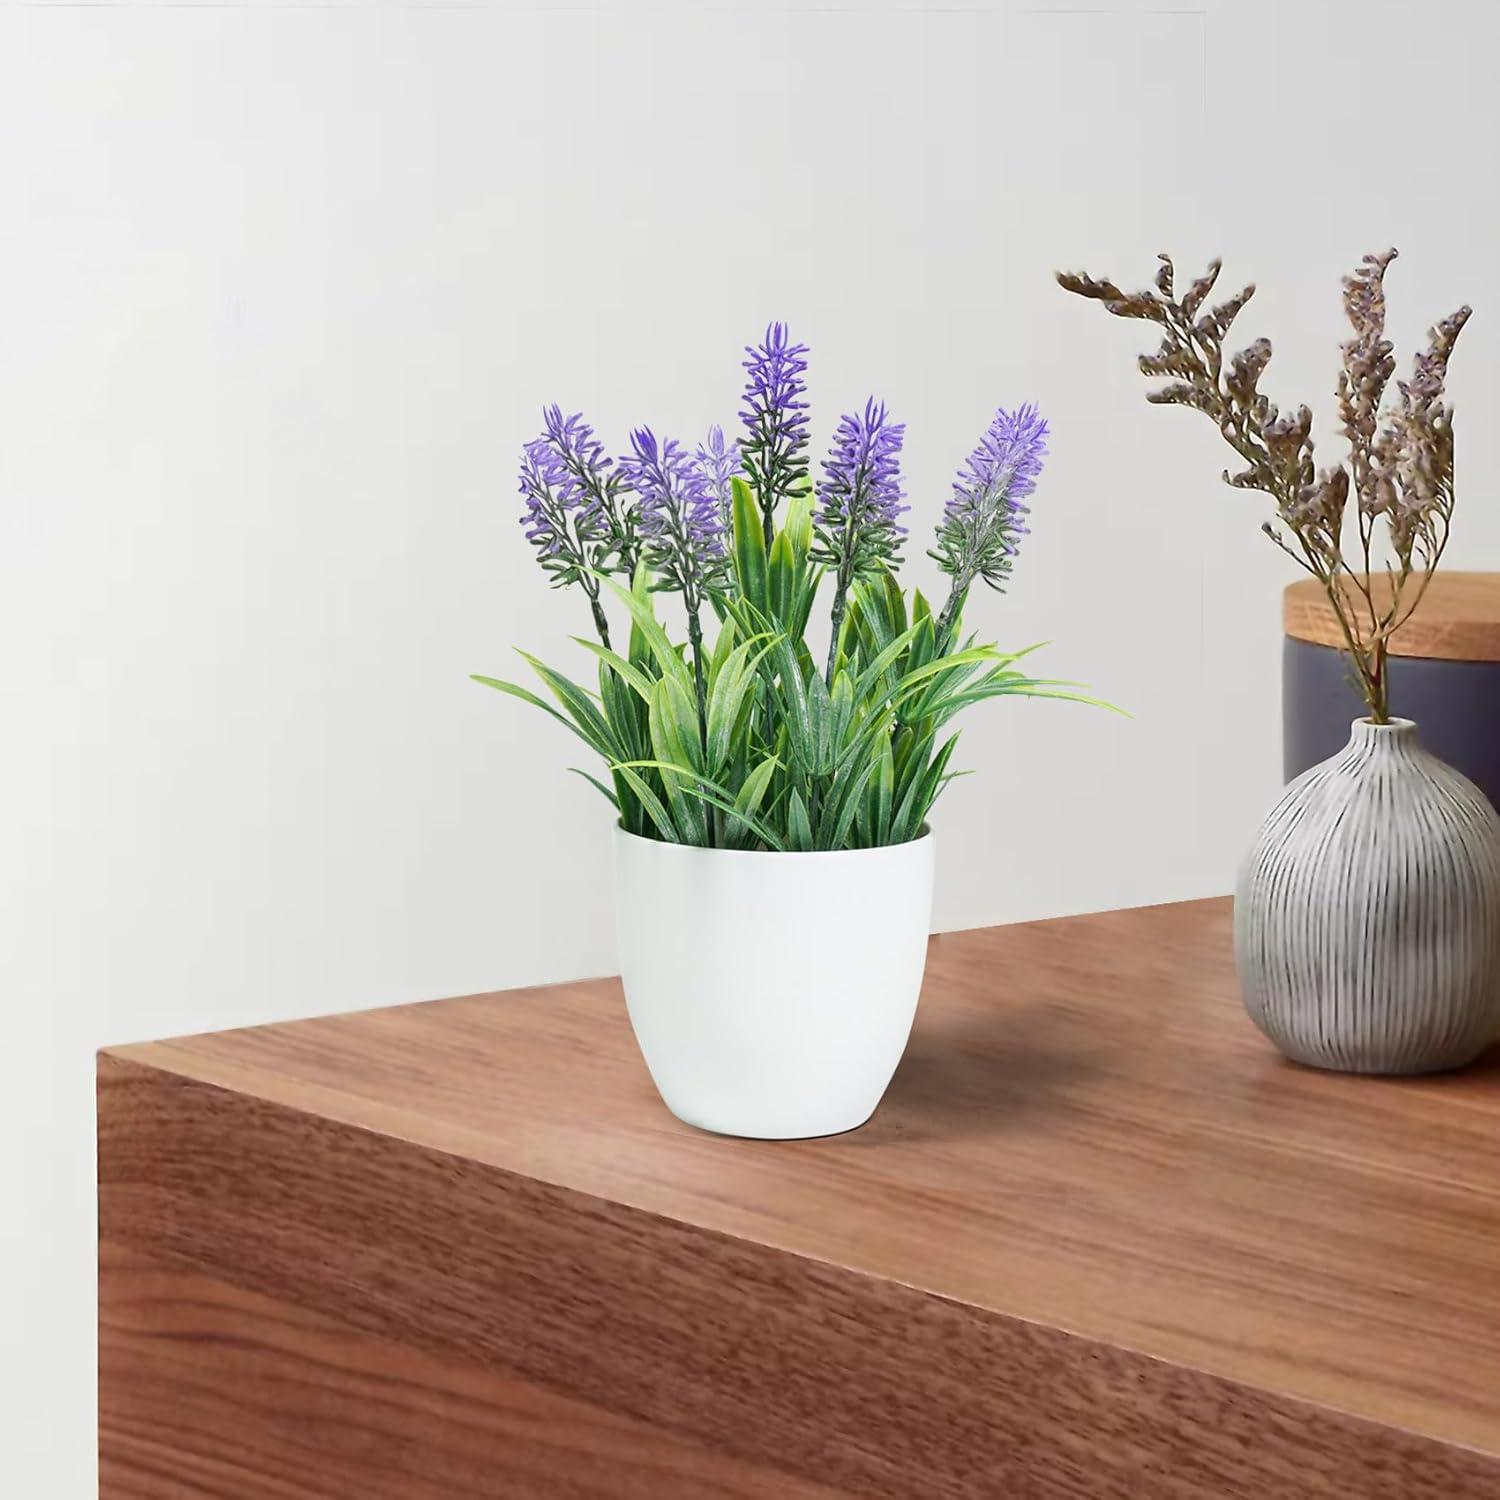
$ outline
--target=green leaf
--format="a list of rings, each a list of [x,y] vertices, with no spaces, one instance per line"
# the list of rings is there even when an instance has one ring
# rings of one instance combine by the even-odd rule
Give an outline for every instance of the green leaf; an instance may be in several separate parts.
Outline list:
[[[833,717],[830,695],[821,675],[815,672],[809,676],[806,686],[807,710],[810,724],[812,752],[807,768],[815,775],[826,775],[831,772],[834,760]]]
[[[610,759],[613,753],[592,738],[574,721],[537,695],[514,683],[478,674],[470,674],[472,680],[517,698],[541,709],[567,728],[606,759]]]
[[[887,619],[893,633],[899,634],[907,628],[906,608],[904,595],[895,577],[888,569],[879,575],[883,594]]]
[[[852,679],[847,671],[841,669],[835,675],[830,701],[832,714],[832,739],[835,747],[841,747],[853,719],[855,705]]]
[[[844,847],[862,800],[865,789],[879,765],[878,757],[867,759],[859,770],[830,802],[820,822],[819,847],[826,850],[838,850]]]
[[[650,703],[648,720],[652,745],[658,758],[686,766],[695,774],[702,773],[702,749],[698,739],[696,704],[694,697],[675,679],[661,679],[655,686]]]
[[[912,642],[907,664],[907,673],[925,666],[933,661],[937,648],[936,635],[932,618],[929,614],[913,620]]]
[[[803,768],[811,768],[815,754],[815,737],[802,670],[788,637],[782,635],[773,640],[770,658],[775,667],[782,719],[788,733],[792,758]]]
[[[715,774],[730,759],[734,736],[743,723],[743,711],[756,685],[756,668],[774,642],[761,644],[761,637],[752,637],[735,649],[719,672],[710,690],[707,717],[707,746],[706,769]]]
[[[626,779],[664,841],[675,843],[683,842],[669,813],[656,794],[631,763],[620,763],[611,766],[611,770],[618,773]],[[638,764],[651,764],[651,762],[639,762]]]
[[[600,696],[604,715],[611,727],[617,745],[629,756],[645,752],[645,730],[647,715],[647,705],[626,682],[602,661],[599,668]]]
[[[870,822],[873,840],[883,842],[889,837],[893,793],[895,781],[895,770],[891,736],[884,736],[880,743],[877,767],[870,789]]]
[[[712,779],[692,773],[687,767],[657,761],[643,761],[631,763],[623,763],[610,768],[625,773],[634,773],[637,768],[647,767],[656,769],[664,776],[683,777],[683,789],[687,794],[713,806],[742,818],[756,835],[771,848],[779,852],[784,848],[776,834],[748,812],[741,814],[737,812],[736,804],[728,791]]]
[[[546,684],[593,743],[607,747],[605,754],[615,758],[621,753],[612,729],[596,705],[593,696],[566,677],[523,650],[519,654]]]
[[[892,695],[898,701],[905,699],[916,685],[937,674],[971,663],[1002,664],[1011,659],[991,646],[983,646],[952,653],[914,668],[903,675]]]
[[[691,672],[684,662],[679,648],[674,646],[655,616],[649,593],[625,590],[604,574],[594,574],[621,602],[630,613],[633,624],[633,633],[638,632],[642,642],[657,664],[663,678],[676,677],[691,680]],[[638,590],[642,576],[638,573],[637,584]]]
[[[909,646],[917,627],[902,628],[861,671],[855,681],[853,689],[855,698],[863,700],[870,694],[874,687],[896,663],[901,655]]]
[[[768,568],[768,608],[774,619],[784,624],[792,610],[798,581],[798,568],[794,558],[791,544],[784,529],[776,534],[770,550]]]
[[[757,502],[749,485],[742,478],[736,477],[731,480],[734,537],[734,565],[740,595],[763,614],[769,613],[767,574],[767,559],[762,520]]]
[[[813,837],[806,805],[797,789],[793,788],[788,799],[787,830],[787,847],[793,851],[811,851],[813,847]]]
[[[905,842],[916,836],[929,811],[948,761],[959,739],[956,733],[946,741],[928,765],[913,776],[893,821],[891,839],[893,843]]]
[[[799,641],[804,639],[812,607],[825,570],[820,567],[809,567],[802,572],[795,599],[785,624],[789,634]]]
[[[683,777],[702,775],[701,750],[698,739],[695,699],[674,679],[662,678],[655,686],[649,710],[648,721],[651,746],[659,766],[663,787],[683,842],[708,843],[707,817],[701,805],[684,797],[686,789]]]
[[[781,534],[787,537],[794,563],[800,568],[810,554],[813,532],[812,520],[814,505],[813,489],[810,480],[805,480],[802,488],[788,498]]]
[[[594,787],[618,810],[620,805],[616,794],[602,784],[599,780],[589,773],[576,767],[567,768],[588,782]]]
[[[754,832],[754,821],[779,762],[775,757],[767,757],[756,766],[744,780],[733,802],[733,814],[726,830],[732,837],[737,837],[741,827]]]
[[[574,641],[595,655],[602,664],[617,674],[645,701],[649,701],[654,679],[650,678],[639,666],[623,659],[616,653],[597,642],[581,637],[572,637]]]
[[[728,618],[724,622],[719,632],[708,662],[708,682],[711,687],[716,680],[733,651],[738,640],[738,634],[734,619]]]

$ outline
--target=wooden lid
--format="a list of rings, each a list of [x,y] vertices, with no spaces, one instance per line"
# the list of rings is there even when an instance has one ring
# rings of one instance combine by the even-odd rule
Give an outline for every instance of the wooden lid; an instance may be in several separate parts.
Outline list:
[[[1390,655],[1470,661],[1500,662],[1500,572],[1438,571],[1413,616],[1390,640]],[[1308,643],[1340,648],[1344,644],[1333,610],[1320,582],[1307,577],[1285,589],[1283,616],[1286,635]],[[1375,577],[1376,602],[1389,598],[1390,580],[1384,576]],[[1414,576],[1410,588],[1420,581]]]

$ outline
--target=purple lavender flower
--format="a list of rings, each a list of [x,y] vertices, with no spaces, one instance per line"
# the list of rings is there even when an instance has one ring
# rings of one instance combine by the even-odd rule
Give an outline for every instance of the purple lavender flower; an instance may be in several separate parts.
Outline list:
[[[612,460],[605,455],[603,445],[597,438],[591,425],[585,421],[581,412],[564,416],[560,405],[554,404],[543,408],[545,441],[549,444],[566,476],[561,491],[567,504],[587,504],[601,485],[604,474],[612,465]]]
[[[744,468],[756,490],[762,514],[767,547],[772,542],[774,510],[807,473],[808,407],[806,397],[807,345],[790,343],[785,323],[772,322],[759,346],[747,346],[744,366],[749,376],[744,393],[744,407],[740,414],[748,433],[740,449]]]
[[[738,442],[727,442],[722,427],[715,425],[709,429],[705,443],[697,448],[695,457],[699,471],[710,486],[719,507],[721,519],[726,536],[733,531],[732,510],[731,479],[743,473]]]
[[[953,579],[952,591],[939,623],[947,626],[976,577],[1001,590],[1011,572],[1030,509],[1022,502],[1034,492],[1047,451],[1048,426],[1033,403],[1011,412],[999,409],[979,444],[958,473],[937,532],[937,546],[929,553]]]
[[[862,413],[847,414],[841,417],[824,469],[814,521],[813,558],[835,569],[835,584],[826,675],[827,686],[833,689],[840,656],[843,624],[849,592],[856,580],[883,567],[895,567],[905,530],[896,519],[904,510],[898,460],[904,436],[904,424],[889,422],[884,404],[869,398]]]
[[[569,473],[547,438],[541,437],[525,444],[519,475],[519,489],[524,501],[521,522],[528,540],[537,548],[538,559],[553,578],[554,587],[575,581],[586,564],[586,543],[579,533],[579,508],[568,499]]]
[[[619,471],[610,472],[614,464],[581,412],[565,416],[559,405],[544,407],[544,442],[551,448],[558,497],[565,508],[578,511],[580,528],[592,544],[590,562],[598,572],[621,571],[628,577],[633,574],[639,547],[633,510],[627,502],[628,490]]]
[[[649,427],[631,433],[632,455],[621,460],[620,468],[625,481],[639,498],[639,525],[647,559],[667,587],[683,592],[690,611],[695,609],[706,584],[713,580],[724,557],[724,526],[712,488],[696,462],[675,439],[659,440]]]
[[[889,421],[885,406],[871,397],[861,413],[846,414],[840,419],[833,444],[823,465],[824,477],[818,488],[818,506],[814,519],[817,540],[814,556],[837,569],[844,586],[880,566],[896,566],[906,529],[896,518],[905,512],[899,462],[905,425]]]

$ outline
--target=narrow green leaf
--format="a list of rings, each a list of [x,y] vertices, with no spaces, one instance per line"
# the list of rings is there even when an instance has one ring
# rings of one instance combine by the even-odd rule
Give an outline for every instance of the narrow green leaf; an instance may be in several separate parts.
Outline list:
[[[855,698],[863,700],[896,664],[901,655],[909,646],[916,627],[905,628],[888,640],[886,644],[870,662],[863,667],[855,681],[853,690]]]
[[[820,847],[829,850],[839,850],[843,847],[862,801],[864,792],[879,764],[878,757],[867,760],[837,799],[833,825],[829,833],[825,835],[821,826],[819,831]],[[824,822],[830,821],[826,812]]]
[[[798,790],[794,788],[791,792],[788,801],[787,828],[787,847],[793,851],[811,851],[813,847],[813,838],[807,808]]]
[[[602,583],[615,595],[630,613],[635,631],[639,632],[642,641],[656,663],[663,677],[686,677],[691,680],[690,670],[684,662],[679,648],[673,645],[654,613],[649,594],[625,590],[604,574],[596,574]]]
[[[559,711],[536,694],[514,683],[478,674],[470,674],[472,680],[517,698],[540,709],[554,718],[606,759],[611,759],[611,752],[584,732],[575,721]]]
[[[738,641],[738,632],[734,621],[731,617],[725,619],[717,636],[708,664],[708,682],[711,687],[731,655]]]
[[[698,743],[695,701],[675,679],[662,678],[654,688],[648,715],[649,734],[653,752],[659,765],[664,790],[677,825],[684,835],[683,842],[706,843],[708,838],[707,818],[702,807],[684,796],[687,787],[683,778],[702,774],[701,749]],[[672,768],[684,768],[680,774]]]
[[[764,615],[769,612],[767,592],[767,559],[762,520],[758,504],[750,487],[743,479],[736,477],[731,480],[734,539],[734,564],[740,595]]]
[[[637,665],[622,658],[616,653],[597,642],[581,637],[572,637],[576,642],[597,657],[603,665],[615,672],[644,700],[649,700],[653,679]]]
[[[605,753],[610,757],[618,757],[621,752],[612,729],[596,705],[593,696],[564,675],[524,651],[517,652],[551,690],[592,743],[607,747]]]
[[[811,547],[813,531],[812,521],[814,502],[811,480],[804,482],[803,488],[788,498],[781,534],[786,536],[795,565],[800,568],[808,557]]]
[[[567,768],[588,782],[594,787],[618,810],[620,805],[616,794],[602,784],[599,780],[589,773],[576,767]]]
[[[748,812],[740,813],[732,796],[726,789],[711,779],[694,773],[682,765],[655,761],[642,761],[611,767],[624,773],[632,773],[642,767],[656,768],[664,777],[671,775],[681,778],[684,792],[708,804],[741,818],[768,847],[780,852],[784,846],[776,834]]]
[[[710,692],[707,716],[708,738],[706,768],[713,775],[728,761],[733,750],[733,738],[743,724],[746,700],[755,691],[757,666],[775,642],[762,643],[761,638],[752,637],[734,650],[718,675]]]
[[[830,695],[821,675],[815,671],[809,677],[806,686],[807,710],[810,724],[812,751],[809,768],[815,775],[826,775],[831,771],[834,759],[833,716]]]
[[[766,757],[745,778],[739,792],[734,798],[732,822],[753,830],[753,823],[779,763],[774,757]]]
[[[892,842],[905,842],[916,836],[929,811],[948,760],[953,752],[958,738],[956,733],[946,741],[928,765],[920,769],[913,776],[895,816],[892,829]]]
[[[895,775],[891,736],[884,736],[880,743],[877,769],[871,788],[870,820],[873,838],[878,842],[883,842],[889,835]]]
[[[783,635],[774,640],[769,658],[775,666],[783,720],[790,738],[790,747],[793,759],[804,768],[811,768],[815,754],[814,733],[801,666],[787,637]]]
[[[624,776],[663,839],[668,842],[676,843],[683,842],[669,813],[656,794],[631,763],[620,763],[612,766],[611,770]]]

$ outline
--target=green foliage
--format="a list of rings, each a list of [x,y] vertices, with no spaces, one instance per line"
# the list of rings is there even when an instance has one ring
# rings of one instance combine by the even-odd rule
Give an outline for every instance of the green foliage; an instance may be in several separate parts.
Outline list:
[[[712,598],[720,633],[702,658],[705,711],[701,725],[692,654],[672,640],[656,615],[652,579],[642,566],[628,590],[602,576],[597,580],[631,618],[629,646],[624,657],[594,641],[578,641],[597,661],[597,690],[589,690],[523,651],[522,655],[553,701],[517,684],[479,675],[475,680],[539,707],[569,728],[604,762],[610,783],[579,770],[615,807],[628,832],[691,845],[784,851],[825,851],[895,844],[918,837],[937,797],[958,772],[949,769],[958,736],[946,727],[962,710],[985,699],[1021,695],[1088,701],[1069,683],[1032,678],[1015,664],[1026,654],[958,638],[958,619],[942,627],[919,590],[908,598],[885,571],[851,589],[826,681],[804,639],[823,570],[812,560],[812,503],[806,483],[792,495],[768,550],[756,496],[742,479],[733,480],[734,542],[725,584]]]

